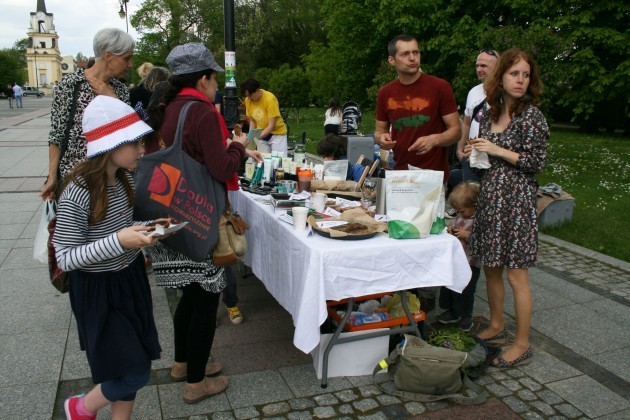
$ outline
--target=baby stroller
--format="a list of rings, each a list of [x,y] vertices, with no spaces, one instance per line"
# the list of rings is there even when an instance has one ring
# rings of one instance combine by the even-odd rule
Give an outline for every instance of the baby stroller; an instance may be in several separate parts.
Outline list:
[[[350,101],[344,104],[342,108],[342,119],[341,130],[340,134],[345,135],[354,135],[358,134],[359,124],[361,121],[361,113],[359,105],[356,102]]]

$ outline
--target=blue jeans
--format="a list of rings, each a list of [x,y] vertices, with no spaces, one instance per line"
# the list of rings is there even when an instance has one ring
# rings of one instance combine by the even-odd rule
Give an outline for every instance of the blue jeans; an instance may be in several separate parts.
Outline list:
[[[15,98],[16,108],[22,108],[22,96],[20,95],[16,95]]]
[[[225,271],[227,280],[227,284],[225,288],[222,293],[222,300],[226,307],[232,307],[236,306],[238,302],[237,287],[236,278],[234,274],[233,270],[231,266],[226,266]]]
[[[463,181],[467,181],[480,182],[480,177],[474,172],[472,170],[470,166],[469,159],[465,157],[460,161],[461,165],[461,169],[455,169],[451,171],[449,176],[448,183],[449,190],[450,190]]]

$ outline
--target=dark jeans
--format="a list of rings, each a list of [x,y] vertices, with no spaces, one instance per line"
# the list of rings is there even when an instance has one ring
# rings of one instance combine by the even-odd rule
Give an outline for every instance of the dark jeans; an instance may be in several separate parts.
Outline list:
[[[480,269],[476,267],[471,266],[472,274],[470,281],[461,294],[453,291],[445,287],[441,287],[440,291],[439,304],[440,308],[451,310],[456,317],[471,317],[473,312],[474,300],[477,282],[480,275]]]
[[[182,288],[183,293],[176,310],[174,317],[175,361],[179,363],[187,363],[187,383],[196,383],[202,381],[205,375],[205,366],[209,357],[216,329],[216,315],[219,302],[220,294],[205,291],[199,283],[192,283]]]
[[[107,400],[112,402],[119,401],[134,401],[136,396],[137,391],[147,384],[150,378],[151,369],[149,367],[145,372],[138,374],[130,374],[101,383],[101,390],[104,396]]]
[[[236,278],[233,270],[231,266],[226,266],[225,271],[227,282],[226,286],[222,293],[222,300],[226,307],[233,307],[238,304],[237,285]]]
[[[324,127],[325,135],[330,134],[338,135],[340,126],[336,124],[326,124]]]
[[[472,171],[468,158],[464,158],[460,161],[461,165],[461,168],[451,170],[449,175],[448,184],[449,190],[452,190],[455,186],[464,181],[480,182],[480,177],[476,173]]]

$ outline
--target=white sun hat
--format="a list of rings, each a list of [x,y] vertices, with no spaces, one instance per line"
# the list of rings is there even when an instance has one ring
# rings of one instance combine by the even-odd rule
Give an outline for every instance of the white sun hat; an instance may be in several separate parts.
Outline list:
[[[102,95],[97,95],[85,109],[82,122],[83,132],[87,142],[87,159],[92,158],[112,150],[124,144],[134,142],[153,131],[151,127],[144,123],[133,108],[116,98]]]

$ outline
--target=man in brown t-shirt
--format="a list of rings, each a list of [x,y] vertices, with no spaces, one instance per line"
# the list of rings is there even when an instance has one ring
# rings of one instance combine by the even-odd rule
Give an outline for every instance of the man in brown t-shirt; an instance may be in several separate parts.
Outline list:
[[[417,40],[409,35],[399,35],[391,40],[388,45],[388,61],[396,70],[398,79],[382,87],[378,92],[377,101],[375,139],[382,149],[394,151],[395,169],[407,169],[409,164],[424,169],[439,170],[444,171],[444,180],[448,180],[448,160],[446,147],[457,142],[461,134],[460,123],[453,91],[449,83],[442,79],[422,73],[420,66],[420,53]]]

